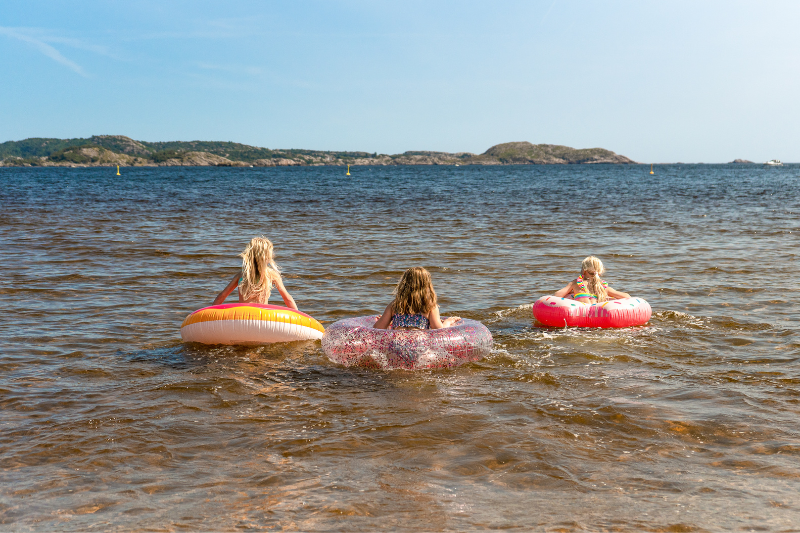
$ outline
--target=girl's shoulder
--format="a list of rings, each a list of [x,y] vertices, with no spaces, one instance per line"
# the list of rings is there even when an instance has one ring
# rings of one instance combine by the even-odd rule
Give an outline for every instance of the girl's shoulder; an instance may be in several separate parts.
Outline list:
[[[266,273],[268,278],[276,287],[278,283],[282,283],[282,277],[280,272],[271,268],[267,268]]]

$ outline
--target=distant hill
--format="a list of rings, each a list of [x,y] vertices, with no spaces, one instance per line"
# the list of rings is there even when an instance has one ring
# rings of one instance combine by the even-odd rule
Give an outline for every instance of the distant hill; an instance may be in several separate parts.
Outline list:
[[[505,164],[579,164],[618,163],[629,164],[635,162],[624,156],[618,155],[611,151],[601,148],[579,149],[558,145],[541,144],[535,145],[528,142],[511,142],[494,146],[482,154],[482,157],[493,158]]]
[[[294,149],[271,149],[251,146],[233,142],[197,141],[146,142],[119,135],[97,135],[87,138],[62,139],[46,138],[32,138],[19,141],[10,141],[0,144],[0,166],[251,166],[364,165],[457,165],[549,164],[636,163],[628,158],[600,148],[576,149],[564,146],[515,142],[496,145],[480,155],[464,152],[454,153],[427,151],[409,151],[402,154],[391,155],[363,152],[347,152]]]

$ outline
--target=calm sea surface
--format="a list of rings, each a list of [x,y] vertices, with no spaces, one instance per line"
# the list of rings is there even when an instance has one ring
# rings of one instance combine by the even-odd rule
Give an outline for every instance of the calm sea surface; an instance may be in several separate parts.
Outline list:
[[[348,179],[343,168],[192,168],[114,169],[0,169],[0,530],[209,530],[259,529],[372,531],[377,529],[462,531],[476,529],[660,531],[800,530],[800,261],[800,166],[682,165],[656,167],[603,165],[569,166],[354,168]],[[210,303],[241,265],[236,257],[252,236],[271,237],[288,287],[301,309],[328,325],[338,319],[381,312],[403,270],[420,264],[431,271],[443,312],[483,321],[496,339],[491,357],[456,369],[414,372],[344,368],[327,360],[318,340],[251,348],[181,344],[179,327],[185,315]],[[581,260],[592,253],[604,261],[611,286],[649,300],[655,313],[648,326],[621,330],[542,329],[532,325],[531,302],[576,278]]]

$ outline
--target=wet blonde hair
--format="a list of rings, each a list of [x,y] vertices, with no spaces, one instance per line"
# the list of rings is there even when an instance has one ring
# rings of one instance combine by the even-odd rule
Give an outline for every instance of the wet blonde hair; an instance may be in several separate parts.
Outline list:
[[[266,303],[269,298],[274,281],[280,278],[280,270],[274,259],[273,245],[270,240],[262,236],[253,238],[241,254],[242,260],[242,278],[238,288],[243,300],[257,299],[261,303]]]
[[[597,302],[605,302],[608,298],[606,289],[603,285],[600,277],[605,271],[603,264],[600,259],[594,256],[589,256],[582,261],[581,266],[581,275],[585,282],[589,293],[597,295]],[[595,275],[588,278],[584,277],[584,272],[589,270],[595,271]]]
[[[419,267],[416,267],[406,270],[394,290],[395,298],[393,308],[394,313],[399,314],[421,314],[426,315],[437,305],[437,297],[433,287],[430,273],[425,268]]]

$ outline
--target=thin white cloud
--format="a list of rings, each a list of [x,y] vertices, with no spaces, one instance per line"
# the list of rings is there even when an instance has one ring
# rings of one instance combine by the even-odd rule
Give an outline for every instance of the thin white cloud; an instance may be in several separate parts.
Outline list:
[[[38,38],[33,37],[22,29],[4,27],[0,27],[0,35],[4,35],[28,43],[37,49],[46,56],[63,65],[69,68],[78,74],[84,77],[89,77],[81,66],[70,60],[61,54],[57,49]]]
[[[125,36],[117,36],[118,39],[129,41],[148,40],[194,39],[207,40],[241,39],[258,35],[265,33],[264,17],[252,16],[245,18],[228,18],[212,20],[197,19],[187,20],[181,29],[162,31]],[[270,30],[269,34],[274,34],[274,31]]]
[[[167,31],[139,34],[133,36],[123,37],[120,39],[128,41],[151,40],[192,39],[205,40],[216,40],[239,39],[261,33],[260,29],[257,31],[249,26],[244,26],[237,28],[227,25],[214,24],[195,29],[175,31]]]
[[[121,59],[118,56],[110,52],[108,48],[104,46],[95,45],[81,41],[81,40],[57,36],[51,35],[46,35],[41,37],[37,35],[36,38],[44,42],[64,44],[72,48],[87,51],[114,59]]]
[[[558,0],[553,0],[553,1],[545,14],[540,21],[539,25],[542,26],[549,15],[557,1]]]

